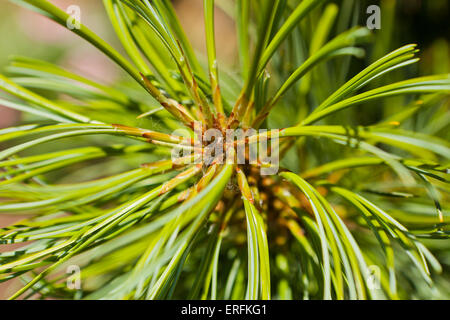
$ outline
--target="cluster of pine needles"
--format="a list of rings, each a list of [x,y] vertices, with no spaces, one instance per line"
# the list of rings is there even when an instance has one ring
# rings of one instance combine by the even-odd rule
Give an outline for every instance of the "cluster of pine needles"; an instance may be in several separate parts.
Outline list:
[[[122,46],[120,53],[85,25],[70,30],[97,48],[129,75],[127,80],[107,86],[48,62],[15,56],[0,79],[0,89],[9,94],[0,99],[0,104],[29,114],[28,120],[21,125],[0,130],[0,141],[4,147],[0,152],[0,213],[28,216],[24,219],[0,230],[0,280],[22,285],[10,298],[113,299],[375,299],[448,298],[450,293],[449,264],[449,170],[450,146],[445,131],[449,124],[450,75],[444,74],[394,81],[392,75],[402,75],[401,69],[418,62],[416,44],[406,45],[375,59],[359,72],[353,72],[352,62],[362,59],[373,36],[367,28],[354,26],[355,7],[322,0],[246,0],[224,1],[204,0],[206,57],[194,51],[169,0],[103,0],[105,11]],[[235,161],[192,163],[192,155],[172,160],[172,149],[181,143],[198,139],[193,129],[196,121],[206,129],[267,129],[265,136],[270,139],[272,130],[278,130],[281,162],[278,174],[261,175],[262,163],[238,165]],[[233,18],[236,23],[239,64],[231,67],[217,61],[214,15],[217,6]],[[46,0],[10,0],[46,16],[64,27],[72,17]],[[360,125],[360,115],[375,114],[370,124]],[[79,266],[81,274],[67,274],[67,267]],[[66,285],[80,276],[80,289]],[[183,127],[191,136],[173,134]]]

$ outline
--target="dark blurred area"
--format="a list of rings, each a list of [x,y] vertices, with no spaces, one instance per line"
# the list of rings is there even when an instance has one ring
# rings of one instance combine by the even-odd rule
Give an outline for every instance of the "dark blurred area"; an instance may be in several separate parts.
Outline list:
[[[399,1],[398,15],[395,17],[398,22],[396,25],[398,40],[411,41],[417,42],[421,47],[427,47],[433,44],[436,39],[446,38],[448,41],[450,37],[450,26],[449,19],[450,1],[446,0],[434,0],[430,1],[420,0],[409,0],[407,1]]]
[[[411,43],[416,43],[421,51],[420,56],[422,61],[419,65],[421,75],[436,73],[445,73],[450,71],[449,59],[450,55],[450,1],[446,0],[380,0],[382,1],[363,0],[367,4],[362,6],[364,8],[372,4],[378,4],[381,8],[382,25],[381,30],[376,30],[376,39],[374,45],[376,47],[378,41],[384,41],[382,48],[384,52],[378,54],[384,54],[388,51],[394,50],[400,46]],[[363,13],[361,24],[362,24],[367,15]]]

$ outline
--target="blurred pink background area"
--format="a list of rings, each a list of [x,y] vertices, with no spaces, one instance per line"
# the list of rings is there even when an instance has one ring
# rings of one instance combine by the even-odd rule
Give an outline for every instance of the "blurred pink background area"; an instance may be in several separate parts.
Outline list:
[[[17,46],[14,42],[8,44],[4,59],[0,56],[0,68],[7,64],[7,55],[21,55],[34,57],[39,50],[39,56],[45,55],[46,47],[48,51],[58,49],[62,53],[55,59],[47,59],[39,57],[44,60],[49,60],[82,75],[104,83],[112,83],[119,78],[120,72],[114,64],[93,46],[61,26],[35,12],[23,8],[3,0],[0,4],[0,20],[6,14],[14,25],[14,30],[30,47]],[[103,10],[102,1],[82,0],[54,0],[50,2],[65,10],[75,4],[80,7],[81,22],[117,48],[121,47]],[[182,24],[196,49],[202,52],[206,51],[203,19],[197,18],[203,14],[203,0],[177,0],[174,4]],[[218,31],[217,36],[228,40],[226,41],[219,41],[217,50],[219,59],[229,64],[235,63],[236,41],[234,22],[221,10],[216,8],[216,27]],[[0,129],[16,124],[20,119],[20,114],[13,110],[8,109],[0,105]],[[6,31],[5,27],[0,24],[0,29],[2,33]]]
[[[22,55],[34,57],[39,51],[39,56],[45,55],[46,51],[50,51],[56,48],[61,52],[57,58],[49,57],[49,59],[39,58],[50,61],[70,70],[97,81],[108,84],[117,80],[120,76],[118,68],[105,56],[90,44],[49,19],[37,13],[10,3],[4,0],[0,5],[0,19],[7,16],[14,25],[14,29],[27,45],[18,45],[14,42],[8,42],[5,57],[0,56],[0,67],[4,68],[7,63],[8,55]],[[206,51],[203,19],[197,18],[203,14],[203,0],[177,0],[174,4],[182,24],[195,49],[204,53]],[[81,21],[108,42],[113,44],[117,48],[121,47],[104,12],[101,1],[83,0],[76,0],[75,5],[80,6]],[[234,22],[220,9],[216,9],[216,27],[218,31],[217,37],[227,39],[227,41],[218,41],[217,48],[219,59],[229,64],[235,63],[236,41]],[[18,123],[21,119],[19,112],[0,106],[0,128],[4,128]],[[54,0],[50,2],[65,10],[75,3],[74,0]],[[0,24],[0,30],[3,34],[6,30],[5,25]]]

